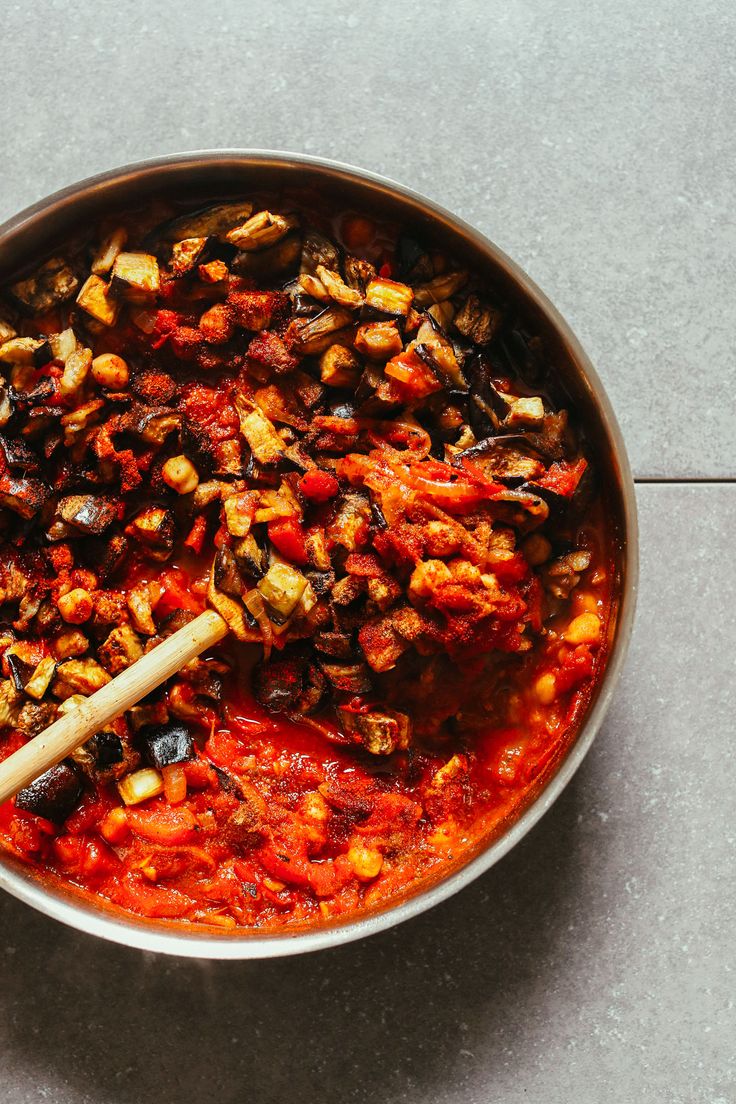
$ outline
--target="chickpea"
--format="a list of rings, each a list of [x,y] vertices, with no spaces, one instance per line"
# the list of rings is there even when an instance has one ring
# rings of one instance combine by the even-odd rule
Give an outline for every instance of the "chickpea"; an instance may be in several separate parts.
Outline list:
[[[379,874],[383,863],[383,855],[378,851],[359,844],[350,847],[347,853],[347,857],[357,877],[361,880],[370,881]]]
[[[91,368],[93,377],[99,385],[112,391],[122,391],[127,387],[130,375],[128,365],[124,359],[114,353],[106,353],[98,356],[93,359]]]
[[[162,468],[162,476],[166,484],[180,495],[188,494],[194,491],[199,483],[199,476],[197,470],[188,458],[182,454],[168,459]]]
[[[59,597],[58,604],[58,610],[64,621],[73,624],[82,624],[91,618],[93,606],[92,599],[88,591],[82,588],[76,588]]]
[[[553,702],[557,694],[557,690],[555,678],[552,673],[548,672],[539,677],[536,682],[534,688],[537,699],[541,704],[548,705]]]
[[[575,645],[584,644],[596,644],[600,641],[601,631],[601,623],[599,617],[593,612],[584,612],[572,620],[563,634],[563,638],[567,643]]]

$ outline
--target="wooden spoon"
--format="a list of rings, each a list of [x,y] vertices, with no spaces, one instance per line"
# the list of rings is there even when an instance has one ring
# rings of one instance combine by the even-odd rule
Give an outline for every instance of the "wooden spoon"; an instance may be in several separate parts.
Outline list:
[[[223,639],[230,632],[225,620],[213,610],[207,610],[177,631],[73,709],[64,715],[0,764],[0,803],[5,801],[57,763],[164,682],[191,660]]]

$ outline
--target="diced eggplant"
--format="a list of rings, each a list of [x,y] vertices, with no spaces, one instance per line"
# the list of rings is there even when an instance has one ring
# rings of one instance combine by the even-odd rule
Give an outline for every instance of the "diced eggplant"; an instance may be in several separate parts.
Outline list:
[[[345,258],[344,267],[346,283],[364,296],[369,283],[376,278],[376,270],[374,266],[366,260],[349,255]]]
[[[243,252],[257,252],[273,246],[282,241],[299,223],[294,215],[282,215],[264,210],[253,215],[240,225],[232,229],[226,236],[227,242]]]
[[[123,424],[126,431],[140,437],[144,443],[159,446],[163,445],[169,435],[181,426],[181,416],[178,412],[163,406],[149,406],[142,404],[135,404],[124,416]]]
[[[397,247],[399,274],[402,278],[411,284],[423,283],[432,279],[433,275],[433,268],[431,259],[428,252],[413,238],[407,235],[401,235],[398,240]]]
[[[437,276],[421,286],[415,288],[415,307],[427,307],[434,303],[440,303],[451,298],[464,286],[468,278],[468,273],[463,270],[446,272]]]
[[[104,771],[123,762],[124,758],[124,747],[121,738],[112,731],[104,731],[98,733],[91,738],[85,746],[89,751],[96,769]]]
[[[143,726],[136,735],[136,742],[140,749],[145,763],[160,770],[165,767],[189,761],[195,758],[196,752],[193,738],[188,728],[179,721],[167,724]]]
[[[298,321],[294,323],[294,329],[295,337],[301,352],[306,355],[316,354],[322,352],[333,343],[334,335],[352,324],[354,320],[352,312],[339,306],[330,306],[313,318]]]
[[[13,338],[17,337],[17,332],[7,319],[0,317],[0,345],[1,345]]]
[[[158,227],[147,236],[146,241],[147,246],[155,248],[162,243],[175,243],[187,239],[214,237],[221,242],[225,242],[227,233],[234,227],[240,224],[250,216],[253,206],[249,201],[238,200],[204,207],[177,217]]]
[[[301,249],[300,273],[316,274],[318,266],[322,265],[331,270],[340,270],[340,250],[334,242],[316,231],[308,231],[304,236]]]
[[[272,713],[292,711],[304,689],[306,663],[300,658],[282,658],[265,663],[258,664],[254,670],[252,679],[253,691],[257,701]]]
[[[82,659],[69,659],[58,665],[52,691],[55,696],[62,700],[77,694],[88,696],[111,681],[111,677],[97,661],[90,658]]]
[[[72,761],[68,759],[51,768],[29,785],[18,793],[15,800],[16,807],[46,819],[56,824],[62,824],[78,805],[83,793],[83,781],[80,771]]]
[[[14,403],[11,396],[12,388],[6,383],[0,380],[0,428],[5,428],[11,419],[14,412]]]
[[[210,576],[207,594],[208,601],[224,620],[237,639],[243,642],[253,642],[261,639],[261,635],[253,625],[253,619],[241,602],[219,590],[216,586],[214,580],[214,566]],[[248,595],[243,600],[247,601]]]
[[[10,286],[10,295],[28,315],[44,314],[73,296],[79,287],[77,278],[63,259],[55,257],[47,261],[32,275]]]
[[[494,515],[525,533],[542,524],[548,519],[550,511],[549,505],[540,495],[521,488],[506,490],[493,498]]]
[[[262,577],[268,569],[268,557],[265,549],[260,546],[255,535],[251,531],[243,538],[235,542],[233,549],[234,556],[241,570],[256,578]]]
[[[470,294],[454,318],[454,324],[457,330],[466,338],[478,345],[487,345],[491,342],[498,332],[502,319],[501,312],[482,302],[476,294]]]
[[[93,274],[86,281],[79,292],[76,301],[78,305],[96,321],[106,326],[111,327],[115,325],[121,305],[108,293],[109,289],[107,283],[100,277]]]
[[[153,254],[125,252],[120,252],[116,258],[111,271],[110,292],[132,302],[144,302],[157,294],[160,286],[160,277],[158,261]]]
[[[162,793],[164,789],[163,778],[159,771],[154,768],[142,768],[122,778],[117,784],[120,795],[125,804],[129,806],[138,804]]]
[[[365,300],[366,306],[382,313],[395,317],[407,316],[414,296],[411,287],[384,277],[376,277],[368,283],[365,292]]]
[[[497,433],[501,422],[509,412],[510,404],[492,382],[492,367],[488,358],[480,354],[470,362],[469,369],[471,392],[469,400],[469,418],[471,426],[477,437],[482,438]]]
[[[68,328],[58,333],[50,335],[48,339],[53,359],[65,363],[70,356],[76,351],[78,344],[73,328]]]
[[[511,409],[504,422],[504,426],[513,429],[528,429],[537,430],[543,426],[545,413],[543,401],[538,395],[529,397],[522,397],[512,402]]]
[[[175,276],[180,277],[192,272],[198,265],[203,263],[211,256],[213,247],[217,239],[210,237],[193,237],[181,240],[173,244],[171,252],[171,267]]]
[[[58,503],[56,517],[81,532],[90,535],[98,535],[104,532],[117,517],[117,504],[110,499],[97,495],[77,494],[63,497]]]
[[[286,446],[270,421],[254,403],[241,394],[237,394],[235,405],[239,416],[241,432],[247,441],[257,462],[269,466],[277,464],[285,456]]]
[[[115,260],[126,244],[127,238],[127,230],[123,227],[118,227],[102,242],[91,263],[91,270],[93,274],[100,276],[106,275],[112,267]]]
[[[98,658],[109,674],[116,675],[126,669],[143,656],[142,642],[133,628],[128,623],[114,627],[104,642],[97,647]]]
[[[350,310],[355,310],[362,306],[363,300],[361,293],[346,284],[338,272],[328,269],[323,265],[319,265],[317,271],[318,281],[325,291],[328,299]],[[309,277],[302,277],[302,279],[312,279]]]
[[[56,663],[52,656],[46,656],[36,665],[26,683],[24,689],[26,694],[39,702],[44,696],[55,675],[56,667]]]
[[[50,489],[41,479],[31,477],[25,478],[16,478],[7,470],[0,477],[0,504],[7,507],[27,520],[36,516],[53,495]]]
[[[276,562],[272,565],[267,573],[257,584],[257,588],[267,604],[270,619],[277,625],[283,624],[292,616],[307,588],[308,581],[303,574],[289,564]]]
[[[503,481],[526,481],[535,479],[543,472],[544,466],[539,459],[513,447],[507,439],[490,437],[484,439],[457,455],[454,460],[455,466],[465,461],[470,461],[479,466],[487,477]]]
[[[284,279],[298,267],[301,250],[301,236],[297,233],[289,235],[272,247],[256,252],[239,251],[231,263],[231,268],[234,273],[262,281],[280,278]]]
[[[408,747],[411,734],[411,721],[407,715],[395,710],[374,711],[360,714],[340,707],[337,711],[339,720],[344,730],[354,741],[363,745],[369,753],[376,755],[388,755]]]
[[[373,689],[369,671],[365,663],[332,663],[322,662],[321,668],[328,680],[335,691],[353,694],[368,693]]]
[[[45,338],[37,339],[30,337],[14,337],[0,345],[0,362],[8,364],[26,367],[38,367],[47,363],[52,359],[51,346]]]
[[[19,437],[0,434],[0,454],[4,458],[5,466],[15,471],[21,470],[25,473],[35,473],[39,470],[40,462],[36,453]]]
[[[172,512],[162,507],[152,506],[140,511],[125,529],[126,535],[135,539],[148,548],[154,559],[161,560],[168,558],[173,550],[175,534],[175,522]]]
[[[228,595],[239,597],[243,595],[247,588],[239,571],[236,559],[233,553],[226,545],[222,545],[216,553],[214,561],[214,583],[217,589]]]
[[[355,658],[355,650],[352,643],[352,638],[349,633],[330,631],[323,631],[315,634],[313,642],[315,647],[318,651],[337,659],[349,660]]]
[[[33,666],[25,662],[17,655],[10,651],[5,653],[5,658],[11,679],[17,691],[23,691],[26,683],[30,678],[33,672]]]
[[[331,570],[325,571],[310,571],[306,572],[307,579],[317,597],[323,597],[329,594],[335,584],[335,572]]]

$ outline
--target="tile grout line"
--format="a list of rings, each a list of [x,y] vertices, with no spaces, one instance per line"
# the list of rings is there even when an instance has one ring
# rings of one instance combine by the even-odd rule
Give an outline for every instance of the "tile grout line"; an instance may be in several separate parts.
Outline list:
[[[732,485],[736,484],[736,477],[651,477],[644,476],[640,477],[634,477],[634,485]]]

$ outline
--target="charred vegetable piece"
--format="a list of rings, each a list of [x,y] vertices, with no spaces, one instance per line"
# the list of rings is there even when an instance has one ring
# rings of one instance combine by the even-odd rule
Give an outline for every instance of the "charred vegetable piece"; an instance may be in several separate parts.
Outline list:
[[[105,770],[124,761],[124,750],[122,741],[118,735],[111,731],[103,731],[92,737],[85,746],[90,751],[95,767],[99,770]]]
[[[213,237],[224,243],[227,233],[250,216],[253,206],[249,201],[238,200],[230,202],[202,208],[174,219],[159,227],[147,239],[151,244],[160,243],[175,243],[185,239]]]
[[[28,337],[15,337],[0,345],[0,362],[8,364],[24,366],[39,366],[48,362],[51,358],[51,349],[48,341],[44,339],[36,339]]]
[[[335,335],[353,322],[353,316],[351,312],[341,307],[334,306],[324,310],[314,317],[304,320],[300,320],[295,323],[295,337],[301,352],[305,354],[315,354],[321,352],[333,343]]]
[[[501,313],[488,305],[483,303],[477,295],[471,293],[454,318],[454,325],[461,334],[478,345],[487,345],[492,341],[499,329],[501,322]]]
[[[196,237],[184,239],[172,245],[171,264],[175,276],[182,276],[194,270],[196,266],[205,260],[210,239],[206,237]]]
[[[187,727],[179,722],[162,725],[145,725],[137,732],[136,741],[140,747],[145,761],[148,765],[159,769],[194,759],[196,752],[193,738]]]
[[[384,313],[396,316],[404,316],[408,314],[414,294],[410,286],[382,277],[370,281],[366,287],[365,296],[366,305]]]
[[[273,425],[257,406],[243,396],[237,396],[236,405],[240,420],[241,431],[248,443],[255,458],[259,463],[267,465],[274,465],[284,458],[286,450],[284,442],[275,429]]]
[[[57,517],[74,528],[86,534],[98,535],[104,532],[117,517],[117,507],[113,501],[102,496],[86,495],[81,495],[64,496],[59,502],[57,509]]]
[[[451,298],[467,283],[468,273],[463,270],[458,270],[439,275],[427,283],[415,288],[414,297],[416,307],[426,307],[434,303],[440,303]]]
[[[79,306],[94,319],[106,326],[111,327],[115,325],[121,305],[109,294],[109,287],[102,278],[93,274],[86,280],[79,293],[76,300]]]
[[[118,782],[118,791],[125,804],[129,806],[138,804],[162,793],[164,788],[163,779],[159,771],[152,768],[144,768],[127,775]]]
[[[307,579],[296,569],[285,563],[274,563],[258,584],[257,588],[268,605],[272,620],[277,624],[282,624],[288,620],[296,609],[308,585]]]
[[[262,250],[274,245],[280,241],[293,229],[298,225],[297,220],[294,216],[276,214],[266,211],[261,211],[254,215],[241,225],[230,231],[226,236],[226,240],[240,250],[249,252]]]
[[[116,258],[112,267],[110,289],[112,293],[131,301],[144,302],[152,297],[159,291],[160,281],[159,268],[157,259],[152,254],[121,252]]]
[[[303,660],[283,658],[267,663],[261,663],[255,669],[253,675],[253,688],[256,700],[271,712],[288,712],[294,708],[303,690],[305,674],[305,664]]]
[[[41,480],[33,477],[25,478],[15,478],[7,471],[0,476],[0,504],[6,506],[25,519],[30,519],[36,516],[51,497],[51,492],[47,485]]]
[[[13,298],[27,314],[44,314],[73,296],[79,286],[78,281],[72,270],[62,258],[54,257],[41,266],[33,275],[11,285],[10,292]]]
[[[91,270],[93,274],[100,276],[106,275],[112,267],[117,257],[124,247],[128,237],[127,230],[123,227],[118,227],[103,241],[91,264]]]
[[[79,770],[71,760],[65,760],[46,772],[27,787],[17,794],[15,801],[17,807],[58,824],[62,824],[77,806],[83,793],[83,782]]]
[[[408,746],[411,734],[411,722],[407,715],[394,710],[363,712],[355,712],[345,709],[338,709],[339,719],[346,733],[363,746],[373,755],[389,755]]]

